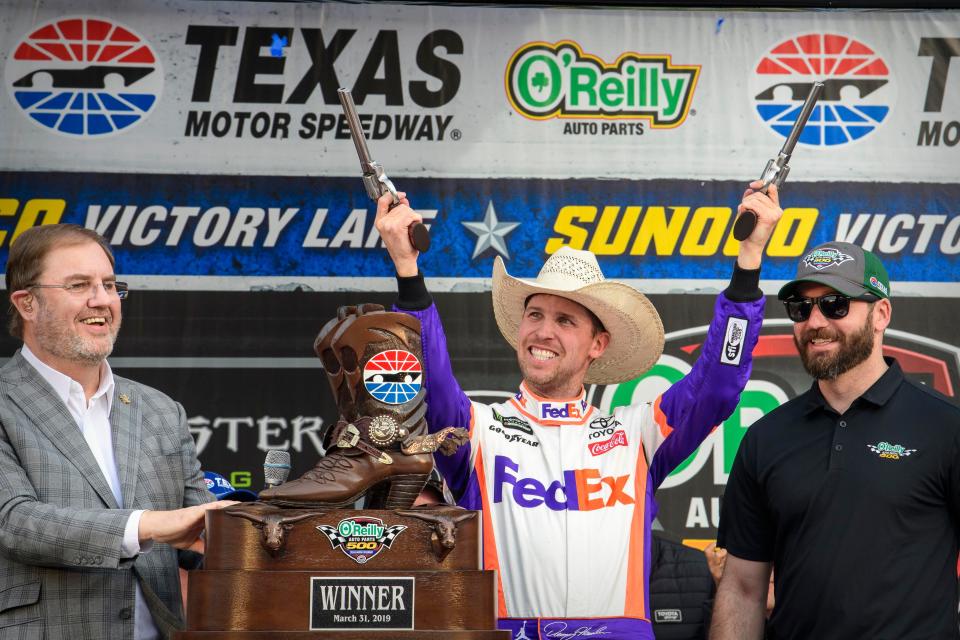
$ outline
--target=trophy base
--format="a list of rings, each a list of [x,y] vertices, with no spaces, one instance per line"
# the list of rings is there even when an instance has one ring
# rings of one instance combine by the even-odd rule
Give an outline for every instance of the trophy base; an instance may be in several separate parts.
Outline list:
[[[496,587],[494,571],[471,570],[426,572],[388,570],[362,575],[325,571],[226,571],[202,570],[189,574],[187,631],[305,631],[331,633],[388,631],[392,633],[441,630],[459,631],[496,629]],[[364,587],[377,595],[360,605],[343,592],[352,589],[362,593]],[[357,581],[367,586],[352,587]]]
[[[461,631],[451,631],[437,630],[433,631],[413,630],[409,631],[214,631],[199,632],[195,631],[174,633],[175,640],[316,640],[320,638],[329,638],[333,640],[500,640],[510,640],[510,631],[483,631],[479,630]]]
[[[510,640],[510,632],[496,630],[497,593],[496,572],[480,569],[480,514],[450,507],[389,511],[283,509],[261,503],[246,503],[206,513],[207,552],[203,569],[189,572],[186,629],[173,635],[174,640],[296,640],[327,638],[342,640]]]

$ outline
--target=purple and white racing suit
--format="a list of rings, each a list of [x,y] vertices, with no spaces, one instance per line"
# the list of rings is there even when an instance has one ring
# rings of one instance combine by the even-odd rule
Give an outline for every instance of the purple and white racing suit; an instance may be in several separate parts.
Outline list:
[[[656,514],[655,490],[669,473],[695,450],[712,429],[732,414],[751,372],[752,353],[762,323],[764,298],[735,303],[721,293],[701,354],[689,373],[652,402],[640,402],[605,414],[586,403],[585,392],[574,398],[540,398],[523,383],[515,397],[503,403],[487,405],[470,401],[453,376],[445,335],[434,304],[419,311],[399,309],[421,320],[428,423],[432,432],[449,425],[470,429],[470,442],[451,457],[436,455],[436,464],[462,507],[483,511],[483,568],[498,571],[499,626],[519,638],[553,638],[653,639],[648,598],[651,523]]]

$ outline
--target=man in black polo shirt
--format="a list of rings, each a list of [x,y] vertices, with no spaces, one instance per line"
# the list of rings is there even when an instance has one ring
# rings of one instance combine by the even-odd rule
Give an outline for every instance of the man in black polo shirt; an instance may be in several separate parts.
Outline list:
[[[882,336],[891,319],[888,275],[875,255],[849,243],[831,242],[813,249],[800,263],[796,278],[778,293],[794,325],[795,342],[806,370],[816,379],[810,390],[767,415],[748,430],[736,457],[725,492],[718,543],[729,551],[725,571],[717,594],[711,640],[750,640],[761,638],[769,571],[775,566],[776,605],[769,624],[775,639],[917,640],[958,638],[958,585],[956,572],[960,529],[960,409],[924,386],[905,379],[897,362],[882,355]]]

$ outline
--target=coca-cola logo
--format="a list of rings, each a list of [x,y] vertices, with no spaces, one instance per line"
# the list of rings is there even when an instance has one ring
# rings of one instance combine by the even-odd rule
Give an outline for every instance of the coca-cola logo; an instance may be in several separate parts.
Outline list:
[[[607,440],[590,444],[587,448],[593,456],[601,455],[606,453],[618,446],[627,446],[628,442],[624,431],[616,431],[612,437]]]

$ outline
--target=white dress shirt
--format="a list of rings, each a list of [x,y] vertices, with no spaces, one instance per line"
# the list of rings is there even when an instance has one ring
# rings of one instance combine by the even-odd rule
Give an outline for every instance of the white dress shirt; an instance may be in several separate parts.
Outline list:
[[[83,388],[77,381],[45,364],[24,344],[20,352],[26,360],[43,377],[66,406],[78,426],[101,470],[119,506],[123,509],[123,500],[112,440],[112,431],[109,418],[113,403],[114,379],[109,364],[104,360],[101,367],[99,387],[87,403]],[[135,580],[136,592],[135,621],[135,640],[156,640],[160,635],[144,598],[139,582]],[[122,557],[131,558],[142,552],[147,552],[152,545],[148,542],[141,547],[139,540],[139,523],[143,510],[135,510],[126,523],[121,549]]]

